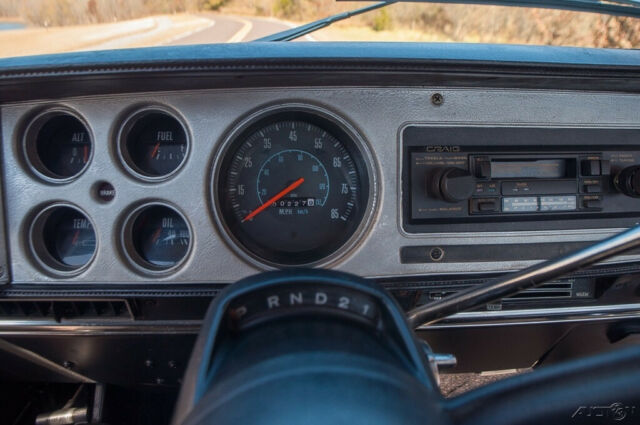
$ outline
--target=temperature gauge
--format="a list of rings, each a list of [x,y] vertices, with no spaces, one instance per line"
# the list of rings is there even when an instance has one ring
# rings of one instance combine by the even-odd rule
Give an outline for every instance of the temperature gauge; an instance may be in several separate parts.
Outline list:
[[[31,230],[32,247],[38,259],[48,268],[61,273],[69,273],[76,272],[89,264],[96,251],[96,235],[92,223],[84,213],[72,206],[59,204],[47,208],[37,216]]]
[[[125,124],[121,133],[120,144],[120,153],[125,163],[129,169],[142,178],[154,180],[165,178],[177,171],[184,161],[187,155],[189,146],[187,132],[182,123],[175,117],[163,111],[151,110],[145,110],[135,115]]]
[[[171,207],[161,204],[151,204],[139,209],[130,216],[129,223],[125,228],[128,235],[128,252],[135,263],[148,271],[164,272],[180,265],[187,256],[191,246],[191,232],[186,220],[178,211]]]

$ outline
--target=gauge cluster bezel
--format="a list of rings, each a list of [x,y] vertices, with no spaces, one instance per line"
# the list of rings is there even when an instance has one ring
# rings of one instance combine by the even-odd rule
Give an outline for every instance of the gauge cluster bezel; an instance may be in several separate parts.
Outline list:
[[[368,143],[358,130],[348,121],[340,115],[322,106],[309,103],[293,102],[277,102],[279,103],[259,107],[244,116],[227,131],[215,155],[209,180],[210,199],[216,224],[227,245],[232,248],[237,255],[250,264],[261,269],[277,269],[285,267],[325,267],[334,265],[354,251],[369,230],[378,202],[378,173],[376,162]],[[259,256],[248,249],[235,236],[226,223],[218,195],[218,183],[221,178],[222,169],[226,162],[225,159],[239,139],[257,125],[273,117],[287,116],[287,114],[301,114],[315,117],[319,121],[324,121],[337,129],[345,135],[353,145],[354,151],[350,153],[359,155],[368,179],[368,187],[366,201],[360,222],[350,237],[339,247],[327,255],[319,259],[298,264],[284,264],[268,260]]]
[[[378,169],[369,144],[357,129],[340,114],[322,106],[306,102],[278,102],[265,105],[243,114],[236,124],[221,130],[220,136],[211,141],[212,160],[209,164],[208,187],[210,212],[219,233],[214,236],[233,249],[239,260],[247,262],[259,269],[269,269],[287,267],[335,265],[355,250],[369,229],[376,210],[378,199]],[[217,177],[222,158],[235,138],[255,124],[270,117],[295,115],[310,117],[342,134],[338,138],[349,145],[348,151],[358,163],[358,169],[367,180],[366,193],[361,196],[365,204],[358,216],[359,222],[352,233],[341,246],[316,260],[293,265],[271,262],[255,255],[244,248],[242,244],[226,231],[215,194]],[[193,224],[178,204],[167,199],[145,197],[131,200],[123,209],[120,203],[99,202],[95,198],[95,184],[105,179],[90,179],[89,195],[93,205],[75,204],[68,202],[51,202],[33,217],[27,218],[28,242],[32,256],[39,268],[51,277],[61,279],[74,277],[86,271],[92,264],[99,251],[98,243],[91,259],[82,267],[70,267],[55,260],[47,251],[37,232],[42,226],[42,219],[51,208],[63,205],[75,208],[90,220],[97,238],[102,231],[83,208],[93,208],[95,202],[105,208],[120,204],[116,222],[108,225],[116,231],[112,240],[122,262],[137,275],[160,279],[174,275],[184,268],[189,261],[195,248],[195,233]],[[124,174],[144,183],[162,185],[173,180],[189,163],[193,140],[191,124],[176,105],[167,106],[162,101],[131,104],[115,115],[108,137],[108,148],[117,158],[116,163]],[[161,176],[150,176],[141,171],[132,161],[126,148],[126,138],[128,133],[139,120],[154,113],[164,114],[178,122],[184,132],[187,150],[181,163],[171,172]],[[132,227],[141,212],[152,206],[164,206],[174,211],[185,221],[190,236],[189,245],[183,258],[171,267],[161,267],[147,262],[136,250],[133,242]],[[91,150],[90,159],[81,171],[70,178],[53,180],[44,175],[41,180],[52,183],[70,183],[88,170],[96,154],[96,140],[87,119],[76,113],[72,107],[55,105],[39,109],[22,132],[24,141],[50,117],[60,114],[68,114],[80,120],[90,134]],[[23,141],[22,145],[27,158],[27,144]],[[31,167],[36,174],[41,177],[36,168]],[[100,220],[99,226],[107,225]]]

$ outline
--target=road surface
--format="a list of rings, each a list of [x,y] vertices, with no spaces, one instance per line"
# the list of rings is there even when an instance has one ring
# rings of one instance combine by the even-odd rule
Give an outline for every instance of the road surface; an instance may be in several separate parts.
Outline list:
[[[179,36],[163,44],[166,45],[178,45],[195,44],[218,43],[251,41],[273,33],[292,28],[294,26],[285,22],[267,18],[233,16],[210,13],[203,13],[198,16],[207,18],[211,21],[211,25],[204,29],[192,33]]]
[[[174,45],[243,42],[254,40],[278,32],[292,28],[294,24],[265,17],[249,17],[211,13],[206,12],[196,15],[190,14],[162,15],[104,24],[70,26],[50,28],[31,27],[19,29],[3,20],[0,23],[14,28],[0,31],[0,57],[6,57],[78,51],[87,51]],[[313,40],[310,35],[301,39]]]

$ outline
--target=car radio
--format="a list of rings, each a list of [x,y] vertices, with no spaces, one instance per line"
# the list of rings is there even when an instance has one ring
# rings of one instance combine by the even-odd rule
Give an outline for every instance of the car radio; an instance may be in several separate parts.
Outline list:
[[[437,127],[409,126],[402,131],[403,155],[403,202],[405,231],[431,230],[429,226],[439,226],[438,231],[452,231],[466,225],[471,230],[596,228],[632,225],[640,214],[640,130],[625,129],[507,127]],[[601,220],[617,220],[614,225]]]

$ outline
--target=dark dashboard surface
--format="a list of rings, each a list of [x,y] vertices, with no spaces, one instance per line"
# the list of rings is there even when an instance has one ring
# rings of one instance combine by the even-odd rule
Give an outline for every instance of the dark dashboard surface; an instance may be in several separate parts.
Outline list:
[[[4,59],[0,60],[0,81],[3,101],[58,97],[65,93],[66,86],[51,87],[51,81],[72,81],[75,95],[134,91],[244,86],[278,86],[285,81],[276,79],[276,74],[287,75],[287,83],[302,86],[329,84],[343,85],[360,84],[392,85],[413,84],[445,84],[469,86],[574,89],[637,91],[640,57],[635,50],[573,48],[567,47],[492,45],[444,43],[327,43],[309,45],[293,43],[251,43],[228,45],[205,45],[75,53]],[[27,88],[16,86],[20,81],[30,82]],[[147,79],[135,78],[142,75],[155,76]],[[80,84],[87,78],[90,84]]]

